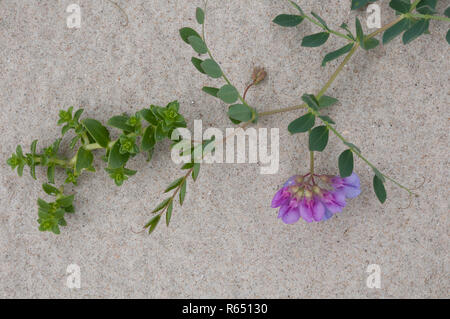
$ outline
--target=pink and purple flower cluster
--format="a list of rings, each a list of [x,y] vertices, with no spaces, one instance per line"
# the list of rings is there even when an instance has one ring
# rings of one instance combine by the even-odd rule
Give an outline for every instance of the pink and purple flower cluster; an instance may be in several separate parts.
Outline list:
[[[280,208],[278,216],[285,224],[292,224],[302,218],[309,223],[327,220],[337,213],[342,211],[346,204],[346,199],[356,197],[361,193],[359,177],[354,173],[351,176],[344,178],[338,176],[320,175],[300,175],[292,176],[275,195],[272,201],[272,208]],[[315,182],[315,178],[324,183],[328,187],[324,188],[319,187]]]

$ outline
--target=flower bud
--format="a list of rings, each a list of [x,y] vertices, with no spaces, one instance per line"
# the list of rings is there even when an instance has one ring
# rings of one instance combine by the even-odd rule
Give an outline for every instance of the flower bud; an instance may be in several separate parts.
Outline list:
[[[264,80],[267,75],[267,74],[264,68],[258,67],[256,68],[255,68],[253,72],[252,77],[253,82],[255,85],[258,84]]]

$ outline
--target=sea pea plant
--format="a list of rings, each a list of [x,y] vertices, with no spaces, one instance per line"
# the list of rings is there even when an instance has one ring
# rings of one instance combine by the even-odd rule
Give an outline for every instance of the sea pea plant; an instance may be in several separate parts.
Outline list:
[[[250,106],[246,99],[248,90],[265,79],[266,73],[263,68],[255,69],[250,83],[241,95],[214,58],[207,44],[205,28],[207,1],[203,8],[196,8],[196,19],[201,28],[201,33],[187,27],[180,30],[181,39],[191,46],[200,57],[193,57],[191,62],[198,71],[214,79],[223,79],[224,83],[220,88],[202,87],[204,92],[223,101],[229,106],[227,115],[232,123],[243,128],[257,122],[260,118],[303,109],[305,113],[290,123],[287,129],[291,134],[308,133],[310,166],[309,173],[291,176],[272,199],[272,208],[280,207],[278,217],[288,224],[295,223],[301,218],[308,222],[316,222],[326,220],[342,210],[348,198],[354,198],[361,193],[359,179],[353,170],[355,156],[367,164],[373,171],[373,188],[380,203],[386,202],[387,196],[384,184],[389,181],[413,195],[413,191],[379,170],[362,154],[361,150],[336,130],[334,120],[322,114],[323,110],[336,104],[338,99],[325,94],[353,55],[361,48],[367,51],[379,46],[380,42],[376,37],[382,34],[382,43],[386,44],[401,34],[403,43],[407,44],[428,32],[430,20],[450,21],[450,7],[445,10],[444,16],[437,15],[436,8],[438,0],[391,0],[389,6],[396,11],[397,16],[395,20],[370,34],[364,34],[360,21],[356,17],[354,30],[344,23],[339,27],[343,31],[334,30],[316,13],[307,14],[294,1],[290,1],[297,14],[280,14],[272,22],[283,27],[296,27],[306,20],[316,25],[320,32],[305,36],[302,41],[303,47],[318,47],[325,44],[331,36],[337,36],[344,42],[342,47],[325,55],[321,66],[345,56],[331,77],[316,94],[306,93],[301,97],[304,104],[261,112],[255,107]],[[82,109],[73,112],[73,108],[60,111],[58,124],[62,126],[62,136],[72,130],[73,136],[70,142],[70,149],[78,148],[73,157],[68,159],[59,155],[60,138],[41,152],[37,153],[37,141],[33,141],[30,153],[24,154],[20,145],[7,163],[21,175],[25,166],[29,166],[32,177],[36,179],[35,168],[39,166],[47,167],[48,182],[43,184],[44,192],[56,199],[51,203],[38,198],[39,230],[60,233],[59,226],[66,226],[65,214],[74,212],[74,195],[65,195],[64,184],[77,184],[78,177],[84,172],[95,172],[93,165],[94,151],[103,151],[103,159],[106,163],[106,170],[118,187],[137,172],[126,168],[127,160],[142,152],[148,152],[150,160],[156,143],[167,138],[172,138],[172,147],[180,147],[182,155],[187,155],[191,160],[180,168],[186,172],[166,188],[165,193],[172,192],[171,196],[162,201],[151,213],[155,214],[144,227],[151,234],[164,214],[168,226],[171,219],[175,198],[179,196],[179,204],[182,205],[186,194],[188,178],[198,179],[200,167],[200,159],[213,151],[216,143],[223,143],[213,139],[203,142],[197,142],[185,149],[186,141],[181,138],[173,139],[173,134],[177,129],[186,127],[186,123],[179,111],[179,103],[173,102],[164,107],[151,106],[131,116],[125,114],[112,117],[106,125],[120,130],[118,139],[111,139],[109,130],[97,120],[88,118],[81,120]],[[340,176],[315,173],[314,153],[324,151],[328,143],[330,132],[342,142],[345,148],[337,161]],[[55,186],[55,170],[58,166],[66,171],[66,179],[60,187]],[[373,1],[365,0],[352,0],[352,10],[358,9]],[[445,38],[450,45],[450,29]],[[203,60],[200,55],[208,55]]]

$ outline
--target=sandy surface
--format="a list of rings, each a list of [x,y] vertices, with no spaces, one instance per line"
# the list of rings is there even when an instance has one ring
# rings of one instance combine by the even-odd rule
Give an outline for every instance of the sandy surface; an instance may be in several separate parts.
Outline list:
[[[132,233],[148,221],[150,211],[162,197],[163,190],[181,171],[170,159],[167,143],[161,146],[150,165],[140,155],[130,164],[140,172],[121,188],[117,188],[101,168],[102,162],[97,158],[98,174],[84,176],[75,190],[77,211],[59,236],[38,232],[36,198],[44,195],[40,185],[45,179],[45,171],[38,169],[38,182],[32,180],[27,170],[21,180],[4,163],[19,143],[27,150],[36,137],[40,146],[48,145],[59,135],[58,110],[72,105],[85,108],[85,115],[105,121],[111,116],[178,99],[191,128],[194,119],[202,119],[204,127],[231,127],[225,115],[226,105],[200,91],[203,85],[219,86],[221,81],[209,79],[194,70],[190,62],[192,51],[178,36],[178,28],[196,25],[193,12],[202,1],[160,0],[119,0],[129,19],[127,27],[122,13],[108,1],[34,1],[2,0],[0,6],[0,134],[0,297],[226,297],[281,298],[314,297],[448,297],[449,287],[449,192],[449,47],[443,38],[449,25],[432,22],[430,33],[406,47],[398,40],[368,53],[360,50],[327,94],[340,98],[341,103],[328,110],[342,133],[354,142],[382,170],[412,187],[424,182],[410,208],[407,193],[388,183],[388,202],[382,206],[373,195],[370,169],[359,160],[354,167],[361,178],[363,194],[349,203],[344,213],[325,223],[286,226],[276,219],[277,212],[269,207],[274,192],[290,175],[307,171],[308,159],[305,136],[288,136],[287,125],[303,111],[262,119],[256,127],[279,127],[281,135],[280,170],[276,175],[260,175],[258,165],[246,164],[204,165],[197,184],[190,183],[185,205],[175,209],[170,229],[162,223],[152,236]],[[324,54],[343,42],[334,38],[323,48],[309,49],[300,45],[303,36],[319,30],[307,22],[296,28],[284,29],[270,23],[277,14],[294,11],[287,1],[212,0],[207,28],[209,43],[217,59],[237,87],[243,89],[254,66],[264,66],[269,74],[267,81],[249,93],[249,102],[261,111],[296,104],[303,93],[316,91],[335,70],[336,61],[321,69],[320,62]],[[344,21],[353,26],[355,12],[349,11],[350,1],[324,1],[302,0],[302,9],[316,11],[336,28]],[[317,156],[318,171],[326,173],[337,173],[337,157],[344,147],[333,137],[326,152]],[[72,3],[78,3],[82,10],[81,29],[67,29],[65,8]],[[366,287],[367,268],[371,263],[381,266],[381,290]],[[66,285],[68,264],[78,264],[81,270],[81,289],[69,289]],[[382,0],[383,25],[396,17]],[[444,12],[446,1],[440,1],[439,11]],[[365,20],[366,13],[360,11],[358,15]]]

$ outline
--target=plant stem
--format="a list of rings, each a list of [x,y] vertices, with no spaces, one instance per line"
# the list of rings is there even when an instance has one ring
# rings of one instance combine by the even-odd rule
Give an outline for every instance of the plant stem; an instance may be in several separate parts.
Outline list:
[[[362,160],[370,167],[375,171],[376,170],[377,170],[374,164],[373,164],[358,151],[355,147],[351,146],[347,140],[329,123],[325,121],[322,120],[324,123],[328,128],[330,130],[347,146],[351,149],[351,151],[355,154]],[[392,182],[401,188],[407,191],[410,195],[414,194],[410,189],[404,186],[392,178],[382,173],[381,173],[383,177],[384,177]]]
[[[427,19],[443,21],[450,22],[450,18],[445,17],[441,16],[428,15],[424,14],[415,13],[411,13],[407,16],[414,18]]]
[[[340,73],[360,46],[359,43],[355,43],[354,47],[351,50],[346,56],[336,70],[317,95],[317,99],[321,98],[331,86],[337,78]],[[258,117],[262,117],[292,111],[308,107],[304,104],[299,105],[277,109],[258,113]],[[395,20],[376,31],[368,35],[367,38],[371,38],[383,32],[397,23],[403,19],[405,15],[401,15]]]
[[[314,176],[314,151],[310,151],[310,172],[311,176]]]

